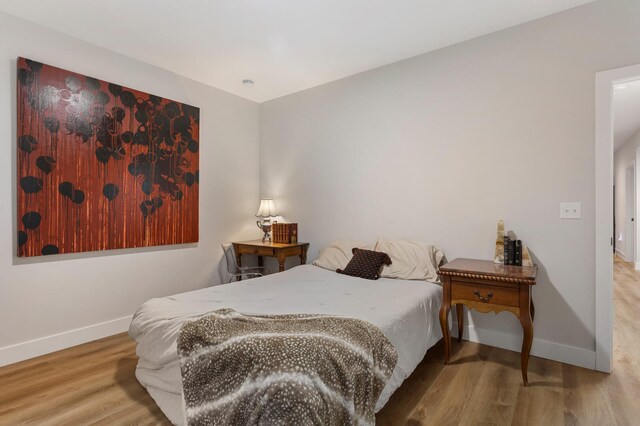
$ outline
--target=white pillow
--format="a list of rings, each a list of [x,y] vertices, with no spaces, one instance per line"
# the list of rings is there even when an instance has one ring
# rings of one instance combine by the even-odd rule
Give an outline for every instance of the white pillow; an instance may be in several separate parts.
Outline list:
[[[436,246],[419,242],[412,241],[392,240],[378,239],[375,250],[387,253],[392,260],[392,264],[384,267],[380,277],[403,279],[408,280],[424,280],[432,282],[440,282],[438,274],[438,269],[444,257],[444,253]]]
[[[376,244],[372,243],[359,241],[339,240],[331,243],[327,246],[323,248],[318,258],[312,264],[328,270],[344,269],[353,256],[352,251],[353,248],[360,248],[368,250],[373,250]]]

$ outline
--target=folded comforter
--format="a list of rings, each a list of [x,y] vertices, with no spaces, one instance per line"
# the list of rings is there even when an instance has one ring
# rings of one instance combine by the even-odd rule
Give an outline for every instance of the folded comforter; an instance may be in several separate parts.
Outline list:
[[[182,325],[177,343],[182,379],[186,421],[190,425],[340,425],[375,424],[375,404],[397,363],[397,351],[378,328],[368,322],[356,319],[325,315],[292,314],[288,315],[243,315],[231,309],[221,309]]]

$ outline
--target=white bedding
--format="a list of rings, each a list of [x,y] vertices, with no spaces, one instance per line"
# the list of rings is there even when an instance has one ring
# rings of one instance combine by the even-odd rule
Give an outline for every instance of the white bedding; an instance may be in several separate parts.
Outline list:
[[[181,378],[176,347],[176,342],[181,323],[213,310],[228,307],[247,314],[274,314],[297,313],[332,314],[365,320],[379,327],[398,351],[398,363],[376,405],[377,412],[385,405],[391,395],[411,373],[423,358],[427,350],[441,338],[438,313],[442,300],[442,290],[439,285],[423,281],[410,281],[384,278],[374,281],[346,276],[311,265],[302,265],[280,273],[232,284],[216,286],[163,298],[151,299],[141,306],[134,316],[129,333],[136,341],[139,360],[135,375],[173,424],[184,424]]]

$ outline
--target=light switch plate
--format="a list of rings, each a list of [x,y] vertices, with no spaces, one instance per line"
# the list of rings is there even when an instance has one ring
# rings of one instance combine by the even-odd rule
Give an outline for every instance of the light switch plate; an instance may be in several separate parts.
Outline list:
[[[577,202],[570,203],[560,203],[560,219],[581,219],[581,203]]]

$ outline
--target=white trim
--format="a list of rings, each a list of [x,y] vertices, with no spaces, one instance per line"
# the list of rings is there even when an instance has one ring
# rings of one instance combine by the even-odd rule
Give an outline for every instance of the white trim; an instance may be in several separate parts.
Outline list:
[[[43,355],[102,338],[126,331],[127,331],[132,320],[132,316],[124,317],[64,332],[16,344],[0,348],[0,366],[6,365]]]
[[[536,338],[534,338],[531,351],[531,355],[581,367],[590,369],[594,369],[596,362],[596,352],[592,350],[571,346]],[[466,326],[463,331],[463,339],[504,349],[519,352],[521,351],[522,341],[522,335],[516,335],[490,330],[477,328],[471,324]],[[457,331],[457,325],[455,322],[453,329]]]
[[[613,338],[613,300],[612,296],[613,270],[613,256],[611,243],[613,218],[613,89],[614,84],[636,79],[640,76],[640,64],[596,73],[596,88],[595,183],[595,305],[595,327],[596,369],[605,372],[612,372]]]
[[[638,212],[640,212],[640,197],[638,197],[638,191],[640,191],[640,173],[635,166],[636,165],[640,166],[640,147],[638,147],[635,152],[634,177],[634,219],[635,217],[634,226],[634,249],[635,257],[629,261],[636,263],[640,260],[640,228],[637,224],[638,218]]]
[[[627,259],[626,254],[616,247],[615,251],[618,256],[619,257],[625,261],[627,261]]]
[[[625,259],[627,263],[635,262],[636,240],[636,231],[635,220],[631,221],[629,217],[629,208],[632,208],[631,219],[636,218],[636,176],[635,165],[636,163],[635,158],[628,163],[625,169],[625,235],[625,246],[626,248],[625,252],[629,252]],[[632,200],[629,203],[629,189],[632,189],[631,196]],[[631,173],[631,182],[628,182],[628,178],[629,170]],[[629,232],[631,235],[631,241],[628,241]],[[626,228],[631,226],[631,230]],[[633,188],[629,188],[630,185]],[[626,249],[632,249],[630,251]]]

